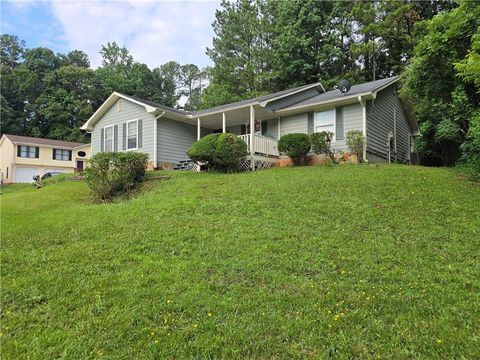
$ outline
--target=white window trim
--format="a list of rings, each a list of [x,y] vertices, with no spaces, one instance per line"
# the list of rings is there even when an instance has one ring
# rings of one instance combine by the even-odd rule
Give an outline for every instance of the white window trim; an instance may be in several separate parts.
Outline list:
[[[72,150],[68,149],[56,148],[53,149],[54,155],[54,159],[52,160],[59,161],[70,161],[72,160],[68,160],[73,157],[73,153]],[[57,155],[57,151],[67,151],[69,156],[68,155],[69,159],[66,160],[62,158],[63,159],[57,159],[55,156]]]
[[[119,99],[117,102],[117,112],[123,111],[123,105],[124,107],[123,99]]]
[[[115,135],[114,130],[114,125],[110,125],[104,127],[103,145],[104,152],[107,152],[106,147],[106,129],[111,128],[112,130],[112,149],[109,151],[114,152]],[[109,138],[108,140],[110,140]]]
[[[317,120],[315,116],[316,113],[329,111],[333,110],[333,138],[331,142],[331,143],[335,143],[336,141],[336,126],[337,120],[336,115],[337,111],[335,106],[333,109],[324,110],[315,112],[314,115],[314,133],[318,131],[316,131],[317,127]]]
[[[139,131],[139,119],[135,119],[133,120],[127,121],[126,126],[126,135],[125,140],[126,144],[126,151],[131,151],[138,150]],[[136,126],[137,130],[136,135],[136,147],[134,148],[128,148],[129,127],[129,123],[133,123],[131,122],[136,122]]]

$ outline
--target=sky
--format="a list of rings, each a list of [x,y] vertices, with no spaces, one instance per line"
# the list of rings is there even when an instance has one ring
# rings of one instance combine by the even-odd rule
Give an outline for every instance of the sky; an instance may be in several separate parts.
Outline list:
[[[192,63],[202,67],[212,63],[206,53],[206,48],[211,46],[214,33],[211,25],[214,19],[215,11],[219,6],[219,1],[198,0],[194,1],[134,1],[105,1],[91,0],[87,1],[61,0],[27,1],[21,0],[1,0],[0,32],[16,35],[26,41],[27,48],[40,47],[47,47],[56,52],[64,53],[76,49],[81,50],[88,54],[92,68],[99,67],[101,60],[99,53],[102,44],[115,41],[129,50],[135,61],[147,64],[151,69],[174,59],[181,64]]]

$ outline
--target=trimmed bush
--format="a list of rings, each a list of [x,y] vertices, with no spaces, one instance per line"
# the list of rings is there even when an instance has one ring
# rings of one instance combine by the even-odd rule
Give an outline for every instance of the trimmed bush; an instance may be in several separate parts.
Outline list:
[[[352,153],[356,154],[357,157],[359,162],[364,162],[363,155],[366,144],[366,140],[361,131],[357,130],[352,130],[347,132],[346,137],[346,144]]]
[[[303,159],[308,153],[310,149],[311,145],[309,137],[307,134],[299,133],[291,133],[293,134],[288,134],[281,137],[278,143],[278,150],[284,153],[290,157],[295,165],[299,165],[303,163]]]
[[[85,180],[92,191],[95,198],[100,201],[110,201],[115,197],[124,194],[128,194],[140,186],[145,177],[145,170],[147,163],[148,155],[143,153],[127,152],[104,152],[95,154],[89,161],[89,165],[85,170]]]
[[[333,132],[328,132],[322,131],[324,132],[313,133],[310,137],[311,144],[313,152],[317,154],[325,154],[331,160],[333,164],[338,164],[337,160],[335,157],[335,152],[331,144],[333,137]]]
[[[247,146],[244,141],[235,135],[230,133],[221,133],[217,134],[210,134],[202,138],[191,146],[186,155],[195,162],[205,167],[206,169],[221,172],[233,172],[238,171],[239,167],[247,155]]]

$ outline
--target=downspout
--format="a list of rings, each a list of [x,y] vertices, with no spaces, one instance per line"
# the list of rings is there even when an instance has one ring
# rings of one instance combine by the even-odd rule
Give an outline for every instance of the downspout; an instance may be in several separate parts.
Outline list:
[[[154,165],[154,169],[157,168],[158,164],[157,163],[157,149],[158,145],[157,140],[158,135],[157,132],[157,123],[158,119],[165,115],[165,111],[161,111],[163,112],[159,115],[155,117],[154,126],[154,154],[153,159]]]
[[[359,102],[362,106],[362,132],[365,139],[366,141],[367,139],[367,119],[366,102],[363,98],[362,100],[362,96],[358,96],[358,100]],[[366,150],[367,146],[365,144],[363,152],[363,161],[366,161]]]

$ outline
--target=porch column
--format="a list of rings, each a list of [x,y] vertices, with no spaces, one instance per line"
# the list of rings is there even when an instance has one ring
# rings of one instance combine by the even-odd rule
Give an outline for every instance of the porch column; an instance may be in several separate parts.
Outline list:
[[[224,111],[222,114],[222,132],[225,133],[226,133],[226,115]]]
[[[251,168],[253,172],[255,169],[255,164],[254,155],[255,151],[254,147],[254,143],[255,113],[254,107],[252,104],[250,107],[250,146],[251,164]]]
[[[200,118],[197,118],[197,141],[200,140],[201,136],[201,123]]]
[[[281,120],[279,115],[277,119],[278,125],[277,123],[278,129],[277,128],[278,133],[277,140],[280,140],[281,134]]]

